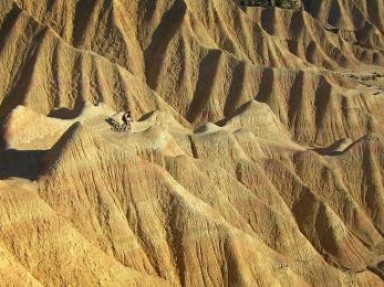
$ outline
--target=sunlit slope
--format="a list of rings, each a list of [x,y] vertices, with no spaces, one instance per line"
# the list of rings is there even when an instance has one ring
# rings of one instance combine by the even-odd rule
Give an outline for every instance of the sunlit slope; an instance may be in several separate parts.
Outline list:
[[[53,1],[3,0],[0,4],[0,118],[1,122],[0,181],[0,286],[384,286],[384,185],[384,117],[383,23],[381,18],[384,8],[380,1],[318,1],[305,3],[305,11],[250,7],[241,10],[234,1],[173,0]],[[116,132],[112,126],[121,123],[122,113],[131,109],[134,120],[131,132]]]
[[[356,139],[368,132],[377,132],[376,121],[382,122],[375,112],[378,99],[370,96],[381,91],[358,86],[353,79],[325,72],[324,68],[349,70],[364,64],[382,64],[382,49],[362,47],[345,40],[342,36],[328,30],[306,12],[277,9],[249,8],[245,13],[231,2],[167,1],[162,0],[155,3],[114,1],[103,3],[97,0],[89,9],[82,2],[68,1],[42,2],[19,1],[15,4],[6,0],[2,5],[2,51],[0,60],[3,65],[2,103],[0,113],[4,118],[17,104],[27,104],[41,113],[71,117],[77,116],[86,100],[93,103],[104,102],[117,110],[130,108],[138,117],[147,112],[168,105],[196,126],[209,121],[218,121],[232,114],[237,108],[256,97],[260,101],[268,103],[294,137],[302,143],[331,144],[343,135]],[[300,92],[305,90],[306,99],[301,100]],[[85,10],[88,16],[80,17]],[[334,131],[330,131],[329,126],[333,126]]]

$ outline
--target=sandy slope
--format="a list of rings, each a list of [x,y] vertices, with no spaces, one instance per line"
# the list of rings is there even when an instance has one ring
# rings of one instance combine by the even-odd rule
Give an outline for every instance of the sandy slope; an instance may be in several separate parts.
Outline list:
[[[384,115],[384,45],[383,6],[380,0],[333,1],[304,1],[306,11],[292,11],[275,8],[248,8],[243,11],[233,1],[173,0],[53,1],[5,0],[0,2],[0,115],[2,126],[0,163],[0,286],[383,286],[384,235]],[[112,120],[121,121],[122,111],[132,110],[135,121],[131,133],[115,132],[110,125]]]

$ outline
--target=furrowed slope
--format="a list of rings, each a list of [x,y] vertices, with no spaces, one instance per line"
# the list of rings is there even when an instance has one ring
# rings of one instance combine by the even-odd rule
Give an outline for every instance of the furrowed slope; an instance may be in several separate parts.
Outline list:
[[[4,10],[4,30],[11,29],[4,36],[5,43],[2,61],[8,69],[4,69],[3,101],[0,111],[3,117],[18,104],[35,105],[35,110],[46,114],[73,117],[79,114],[85,100],[95,103],[104,102],[116,110],[130,108],[138,117],[156,108],[166,106],[162,99],[195,126],[211,121],[216,122],[230,116],[239,107],[256,97],[259,101],[266,102],[289,130],[294,138],[305,144],[328,145],[346,136],[356,139],[368,132],[378,132],[373,119],[381,121],[373,109],[377,104],[377,98],[371,99],[370,95],[379,92],[373,89],[361,89],[361,95],[350,90],[358,88],[351,78],[340,79],[330,74],[324,78],[323,72],[312,65],[336,68],[340,65],[347,67],[367,62],[376,64],[381,55],[375,50],[363,49],[352,45],[333,33],[327,31],[307,13],[287,11],[280,9],[251,9],[245,13],[231,2],[225,4],[176,1],[157,1],[155,7],[143,3],[139,5],[112,1],[104,7],[97,0],[88,22],[74,26],[72,14],[57,14],[62,10],[80,9],[81,5],[58,1],[51,7],[43,2],[39,5],[27,1],[7,6]],[[85,25],[78,33],[85,33],[88,26],[103,29],[120,29],[125,36],[133,33],[131,25],[122,24],[122,6],[143,25],[135,28],[138,37],[123,36],[131,41],[141,43],[142,54],[133,51],[137,60],[143,62],[143,72],[146,76],[146,84],[139,73],[130,74],[126,65],[119,63],[118,57],[126,48],[117,47],[109,54],[99,47],[91,32],[78,36],[89,44],[80,45],[74,38],[74,27]],[[299,101],[300,93],[297,89],[301,82],[307,86],[308,100],[293,107],[288,103]],[[345,110],[351,106],[361,111],[350,116]],[[116,21],[103,22],[105,12]],[[302,122],[303,118],[307,121],[307,116],[312,123],[304,128]],[[274,18],[274,28],[268,25],[266,18]],[[28,40],[20,43],[25,33]],[[86,50],[73,49],[69,44]],[[335,125],[334,132],[327,128]]]
[[[131,1],[127,1],[123,6],[117,1],[93,1],[89,2],[77,1],[43,1],[37,2],[21,0],[7,2],[13,2],[32,16],[41,23],[48,26],[60,36],[65,42],[78,49],[90,51],[101,55],[113,63],[123,67],[137,76],[143,78],[143,70],[142,52],[139,43],[135,37],[134,17],[126,17],[126,9],[131,16],[134,16],[130,8],[135,4]]]
[[[40,194],[44,200],[70,220],[86,238],[98,245],[108,253],[112,253],[121,263],[151,275],[156,275],[166,279],[171,283],[186,286],[201,284],[225,285],[223,270],[218,267],[227,265],[226,271],[238,266],[239,270],[226,280],[249,283],[258,278],[266,284],[279,284],[269,276],[264,278],[261,272],[268,272],[268,268],[279,256],[261,244],[259,240],[246,235],[230,225],[224,218],[208,204],[188,192],[163,170],[151,163],[132,156],[128,157],[124,151],[117,149],[103,139],[99,139],[80,126],[74,126],[63,137],[48,156],[49,172],[40,181]],[[209,271],[219,276],[211,277],[201,269],[194,270],[202,260],[217,270]],[[271,258],[270,262],[243,268],[247,264],[249,256],[256,258]],[[249,251],[243,250],[248,244],[258,246],[257,251],[253,248]],[[80,163],[93,166],[91,170],[82,167]],[[76,192],[80,193],[68,197],[68,192]],[[111,186],[111,176],[116,184]],[[102,156],[108,150],[108,157]],[[84,206],[84,200],[89,203]],[[201,250],[208,251],[201,254]]]
[[[19,264],[16,270],[19,274],[12,271],[13,275],[9,277],[2,277],[2,285],[6,286],[10,284],[36,286],[68,285],[72,284],[76,285],[125,286],[144,286],[143,284],[150,286],[154,284],[161,286],[166,286],[164,281],[138,272],[123,266],[112,257],[103,252],[99,248],[88,241],[63,218],[58,216],[38,195],[36,190],[26,189],[12,182],[1,182],[1,190],[0,195],[2,204],[0,209],[1,219],[1,245],[6,251],[1,261],[16,260]],[[7,267],[3,263],[1,267]],[[49,257],[49,262],[45,259]]]
[[[236,284],[247,285],[261,279],[261,285],[279,284],[280,272],[286,272],[287,268],[293,272],[289,277],[293,285],[319,281],[321,277],[332,278],[336,285],[363,282],[378,284],[377,278],[366,269],[379,257],[383,239],[376,226],[380,223],[380,216],[375,217],[360,203],[362,199],[353,195],[360,185],[347,185],[348,177],[340,182],[339,169],[345,169],[338,160],[329,162],[314,152],[302,151],[293,145],[282,148],[273,148],[276,137],[267,135],[246,119],[255,112],[247,108],[225,125],[225,130],[192,135],[168,132],[159,127],[118,139],[120,143],[101,138],[86,127],[76,126],[66,133],[48,156],[48,173],[40,179],[40,196],[61,214],[66,214],[81,233],[125,265],[183,286]],[[245,241],[247,246],[255,244],[261,254],[251,253],[254,258],[271,258],[272,262],[263,264],[262,274],[255,271],[260,269],[259,260],[248,260],[243,251]],[[346,279],[336,268],[326,266],[323,260],[332,266],[349,270],[353,275]],[[223,264],[228,267],[227,271],[212,269]],[[208,273],[204,272],[203,266],[212,266]],[[238,122],[242,123],[243,131],[237,131]],[[323,179],[327,170],[330,175],[328,180]],[[248,149],[257,144],[261,149]],[[236,273],[228,273],[235,265]],[[337,198],[330,196],[337,189]],[[360,163],[364,154],[355,159]],[[150,139],[145,146],[143,137]],[[271,121],[261,126],[272,126]],[[278,281],[269,281],[272,275]],[[221,281],[228,275],[229,281]],[[133,245],[139,248],[128,248]]]
[[[267,105],[255,102],[237,111],[236,116],[218,127],[208,126],[195,134],[173,122],[173,129],[167,130],[170,120],[164,121],[160,113],[136,124],[137,133],[112,137],[106,123],[102,126],[100,116],[95,112],[85,112],[92,117],[71,126],[42,158],[44,169],[36,184],[40,200],[67,222],[81,237],[107,257],[141,275],[143,282],[151,282],[149,278],[160,277],[172,286],[251,286],[256,281],[262,286],[277,285],[314,286],[334,282],[334,286],[380,286],[381,282],[369,269],[380,260],[383,244],[380,210],[380,177],[371,178],[368,170],[364,175],[342,173],[352,159],[354,166],[365,164],[367,155],[371,153],[376,165],[382,165],[376,154],[380,154],[380,141],[361,149],[360,141],[344,152],[342,157],[331,158],[306,150],[290,141],[288,132],[284,138],[284,129]],[[375,203],[368,202],[362,189],[377,185]],[[39,273],[38,282],[55,282],[59,278],[55,274]],[[23,244],[20,238],[10,235],[6,244]],[[58,257],[63,271],[73,275],[73,270]],[[30,263],[40,259],[39,253],[32,252],[29,256]],[[108,269],[104,266],[94,266],[97,274],[104,274]],[[30,244],[36,248],[43,238],[39,237]],[[106,286],[117,285],[110,279],[104,279]],[[49,229],[44,234],[51,237],[56,231]],[[85,274],[77,280],[91,280]],[[25,268],[35,274],[30,264]],[[19,255],[13,255],[25,266]],[[10,226],[8,232],[18,232]],[[63,244],[70,244],[64,236]],[[12,206],[4,210],[15,210]],[[362,146],[368,140],[362,139]]]
[[[80,114],[86,101],[96,104],[103,102],[115,109],[131,109],[133,113],[139,116],[156,108],[170,110],[166,103],[147,87],[141,79],[120,66],[112,63],[94,53],[76,49],[70,46],[60,39],[55,32],[48,27],[42,25],[16,5],[10,5],[8,10],[3,10],[3,21],[2,46],[0,58],[3,68],[0,74],[4,80],[1,89],[0,117],[5,118],[12,109],[21,104],[30,106],[37,112],[61,118],[74,118]]]
[[[304,1],[305,9],[321,22],[329,27],[329,29],[339,34],[348,41],[353,42],[363,47],[367,47],[383,51],[383,35],[384,30],[383,13],[384,7],[382,1],[378,0],[369,1],[359,0],[347,1],[333,0],[331,1]]]
[[[132,0],[53,1],[5,0],[0,2],[0,114],[1,126],[0,167],[0,286],[344,286],[384,286],[384,189],[383,185],[384,167],[384,117],[383,20],[384,7],[379,0],[329,1],[304,1],[304,11],[256,7],[241,8],[232,0]],[[134,119],[130,132],[119,132],[114,128],[129,109]]]

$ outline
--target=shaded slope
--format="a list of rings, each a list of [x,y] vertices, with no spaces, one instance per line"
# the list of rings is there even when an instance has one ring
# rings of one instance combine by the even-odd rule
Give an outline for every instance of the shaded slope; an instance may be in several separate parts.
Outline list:
[[[116,109],[131,109],[140,116],[144,112],[166,106],[142,81],[139,77],[134,76],[119,66],[115,65],[96,54],[75,49],[65,43],[50,29],[41,25],[17,6],[13,5],[9,11],[2,11],[5,15],[14,14],[18,15],[9,31],[7,43],[0,56],[0,60],[6,68],[1,71],[4,82],[1,88],[2,100],[0,108],[0,114],[3,118],[15,107],[20,104],[31,106],[40,113],[47,114],[56,110],[62,110],[65,117],[75,117],[79,115],[84,106],[85,101],[96,103],[103,102]],[[60,117],[60,112],[52,114]]]
[[[383,50],[384,38],[383,5],[382,1],[377,0],[369,1],[361,0],[345,2],[345,1],[334,0],[332,1],[304,1],[306,9],[310,13],[316,18],[323,23],[330,26],[333,31],[336,32],[348,41],[353,42],[363,47]]]
[[[5,81],[2,92],[4,98],[0,110],[3,117],[18,104],[32,105],[39,112],[59,116],[54,110],[61,110],[73,118],[81,112],[85,101],[96,103],[104,102],[116,110],[131,109],[138,117],[157,108],[166,106],[160,97],[180,114],[196,126],[209,121],[215,122],[231,115],[240,106],[256,97],[260,101],[268,103],[296,140],[306,144],[328,145],[342,137],[359,138],[368,132],[377,131],[373,118],[379,117],[369,108],[377,103],[365,100],[372,91],[362,89],[363,99],[352,100],[352,104],[341,95],[351,93],[350,89],[357,89],[356,84],[350,79],[335,78],[331,75],[325,77],[314,65],[336,68],[340,65],[348,67],[365,62],[371,63],[377,50],[361,49],[352,45],[333,33],[327,31],[307,13],[273,9],[254,8],[246,14],[233,3],[173,1],[159,1],[154,4],[118,1],[108,3],[104,8],[97,0],[89,11],[90,16],[83,19],[86,23],[75,25],[76,17],[71,14],[84,8],[71,2],[56,1],[50,6],[43,1],[39,5],[21,1],[18,5],[4,4],[4,31],[11,30],[4,35],[4,46],[1,60],[8,69],[4,69],[3,74]],[[75,36],[95,27],[102,29],[120,29],[125,36],[136,30],[137,37],[123,36],[136,43],[130,48],[122,48],[118,45],[107,53],[92,36],[103,37],[103,32]],[[132,53],[135,60],[143,62],[142,73],[146,75],[146,84],[138,71],[133,75],[127,72],[127,65],[119,63],[119,55]],[[123,24],[122,7],[143,26]],[[307,86],[308,102],[300,101],[300,84]],[[346,120],[339,116],[352,105],[362,112],[345,115]],[[273,28],[267,25],[265,18],[276,18]],[[309,127],[303,127],[302,120],[308,116],[310,123]],[[28,41],[19,42],[27,30]],[[159,98],[145,85],[158,92]],[[329,125],[336,126],[333,131],[329,133]],[[103,21],[105,12],[107,18],[116,20]],[[142,54],[135,52],[139,47],[140,42]],[[66,43],[85,50],[74,49]],[[127,40],[115,39],[118,44]],[[277,67],[272,70],[263,66]],[[64,9],[68,13],[58,13]],[[302,102],[293,106],[292,102]],[[75,26],[79,32],[73,32]],[[306,73],[309,68],[313,73]]]

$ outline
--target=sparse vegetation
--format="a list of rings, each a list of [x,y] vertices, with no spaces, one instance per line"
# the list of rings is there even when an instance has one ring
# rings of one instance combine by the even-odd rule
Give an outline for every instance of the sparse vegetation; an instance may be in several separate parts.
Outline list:
[[[302,1],[300,0],[240,0],[240,5],[243,6],[254,6],[275,7],[279,7],[289,9],[299,9],[302,5]]]

